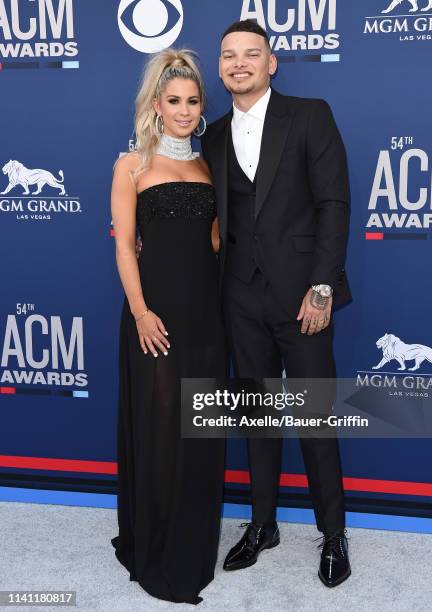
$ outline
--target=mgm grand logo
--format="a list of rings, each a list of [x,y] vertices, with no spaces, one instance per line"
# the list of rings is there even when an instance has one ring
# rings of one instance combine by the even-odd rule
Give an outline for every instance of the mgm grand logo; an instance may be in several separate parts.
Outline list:
[[[404,4],[404,0],[393,0],[388,6],[387,8],[381,11],[383,14],[387,14],[395,10],[398,10],[399,5]],[[419,7],[417,0],[406,0],[412,7],[408,9],[410,13],[415,13],[419,12]],[[427,5],[420,9],[423,12],[427,11],[432,10],[432,0],[429,0]]]
[[[399,34],[399,41],[413,41],[432,40],[432,20],[431,15],[427,12],[432,11],[432,0],[424,0],[424,4],[420,7],[418,0],[392,0],[385,8],[381,10],[381,15],[377,16],[366,17],[363,34]]]
[[[422,344],[407,344],[394,334],[386,333],[376,341],[376,347],[382,351],[382,358],[376,365],[372,366],[372,370],[381,370],[380,374],[365,370],[357,373],[356,387],[381,387],[396,391],[391,395],[400,395],[404,393],[400,389],[405,390],[405,395],[428,397],[427,390],[432,391],[432,373],[419,374],[413,375],[402,374],[402,372],[411,372],[418,371],[422,367],[432,366],[432,348]],[[398,374],[383,370],[394,368],[393,362],[398,364]]]
[[[14,212],[18,220],[50,220],[53,213],[78,213],[82,212],[79,198],[69,200],[64,184],[64,175],[62,170],[58,171],[59,179],[51,171],[39,168],[28,168],[18,160],[10,160],[2,166],[2,172],[7,178],[7,185],[0,193],[0,212]],[[53,193],[57,192],[57,199],[50,199],[46,196],[42,198],[34,198],[48,189]],[[5,198],[1,197],[10,193],[14,196]]]

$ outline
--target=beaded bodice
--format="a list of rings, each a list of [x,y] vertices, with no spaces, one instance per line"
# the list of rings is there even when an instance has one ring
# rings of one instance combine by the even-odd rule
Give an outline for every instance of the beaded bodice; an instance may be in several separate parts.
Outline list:
[[[208,183],[200,182],[189,182],[180,181],[156,184],[138,193],[136,213],[139,226],[148,224],[154,218],[161,218],[165,219],[180,218],[187,219],[191,218],[212,219],[216,216],[216,205],[214,187]]]

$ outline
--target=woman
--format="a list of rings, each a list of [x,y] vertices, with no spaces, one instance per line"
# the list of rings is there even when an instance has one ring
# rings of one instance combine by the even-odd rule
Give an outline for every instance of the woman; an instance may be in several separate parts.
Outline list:
[[[130,580],[136,580],[150,594],[164,600],[197,604],[202,600],[198,593],[213,579],[219,537],[224,465],[224,441],[216,439],[182,439],[180,432],[180,378],[225,377],[228,370],[217,280],[217,234],[215,196],[209,171],[204,161],[192,153],[191,137],[200,124],[204,98],[202,78],[190,51],[168,49],[153,57],[147,67],[136,101],[135,129],[137,138],[137,151],[121,157],[115,165],[112,187],[112,214],[115,232],[117,265],[125,293],[120,330],[118,444],[118,512],[119,536],[112,539],[117,559],[130,571]],[[137,228],[141,236],[142,246],[137,262],[135,251]]]

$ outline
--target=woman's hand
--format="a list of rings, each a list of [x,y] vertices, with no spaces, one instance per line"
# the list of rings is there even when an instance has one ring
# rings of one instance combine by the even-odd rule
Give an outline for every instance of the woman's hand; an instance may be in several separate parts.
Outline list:
[[[136,323],[140,343],[141,347],[146,355],[149,350],[156,358],[158,355],[156,347],[166,356],[170,347],[170,343],[166,337],[168,334],[160,318],[156,314],[149,310],[144,315],[140,317]]]

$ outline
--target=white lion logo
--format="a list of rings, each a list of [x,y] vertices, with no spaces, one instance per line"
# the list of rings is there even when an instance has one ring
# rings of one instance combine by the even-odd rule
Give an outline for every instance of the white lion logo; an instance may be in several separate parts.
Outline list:
[[[403,1],[404,0],[393,0],[390,4],[386,9],[381,11],[381,12],[385,14],[391,12],[396,6],[400,5]],[[411,5],[412,9],[409,9],[409,12],[418,12],[419,10],[418,4],[418,0],[408,0]],[[429,0],[428,5],[420,10],[423,11],[428,11],[432,9],[432,0]]]
[[[382,368],[385,364],[394,359],[400,364],[399,370],[406,370],[405,361],[415,360],[415,365],[407,370],[412,371],[419,369],[423,361],[426,360],[432,363],[432,348],[421,344],[406,344],[395,335],[387,333],[376,341],[376,346],[382,350],[384,356],[379,363],[371,369],[377,369]]]
[[[31,194],[35,195],[41,193],[42,188],[46,185],[60,189],[60,195],[66,195],[65,189],[63,185],[64,179],[63,171],[59,169],[60,180],[55,177],[51,172],[41,169],[28,169],[21,163],[15,160],[9,160],[2,168],[4,175],[8,174],[9,183],[5,190],[0,193],[3,195],[7,194],[14,186],[21,185],[24,187],[24,196],[30,194],[30,192],[27,186],[37,184],[38,189]]]

